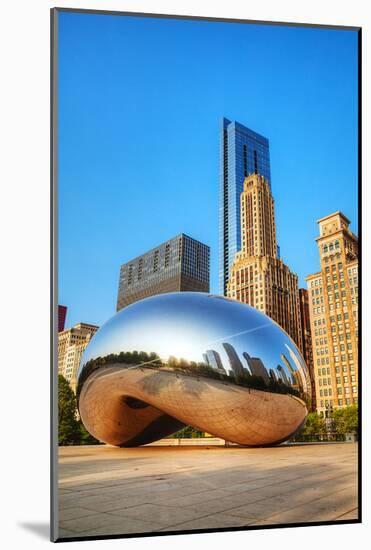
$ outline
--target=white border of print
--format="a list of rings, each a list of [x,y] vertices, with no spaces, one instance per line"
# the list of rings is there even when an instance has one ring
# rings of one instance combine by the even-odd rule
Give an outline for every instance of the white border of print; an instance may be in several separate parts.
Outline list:
[[[3,502],[1,538],[4,547],[26,547],[30,550],[49,544],[49,340],[49,183],[50,179],[49,44],[50,7],[82,8],[201,16],[321,24],[363,26],[363,96],[365,104],[368,78],[366,61],[370,59],[368,33],[371,29],[371,20],[365,0],[354,0],[350,3],[337,0],[298,2],[294,0],[262,0],[258,2],[206,0],[88,0],[52,1],[46,0],[3,2],[1,13],[2,88],[1,115],[2,150],[1,175],[2,193],[1,210],[2,257],[2,353],[2,415],[2,498]],[[171,550],[175,543],[178,550],[188,549],[191,544],[196,550],[206,544],[217,549],[232,545],[235,550],[248,546],[264,548],[313,550],[316,546],[324,548],[336,546],[337,550],[365,547],[366,537],[371,538],[370,517],[370,492],[366,493],[367,463],[363,458],[364,524],[239,532],[138,539],[112,540],[88,542],[98,549],[118,546],[132,549]],[[369,332],[370,290],[370,256],[363,253],[363,358],[371,357],[371,339],[366,336]],[[367,175],[366,151],[370,112],[363,104],[363,250],[369,241],[371,222],[365,215],[366,204],[371,204],[370,186],[366,187]],[[364,360],[363,381],[363,454],[371,455],[365,432],[371,421],[366,389],[370,389],[370,372]],[[84,542],[72,542],[68,548],[81,548]]]

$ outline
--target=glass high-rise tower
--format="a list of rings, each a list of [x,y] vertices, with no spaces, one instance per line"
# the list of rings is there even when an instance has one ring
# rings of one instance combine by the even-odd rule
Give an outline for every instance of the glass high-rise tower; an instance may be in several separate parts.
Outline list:
[[[240,204],[240,196],[243,189],[244,178],[253,173],[263,176],[271,184],[270,165],[269,140],[237,122],[223,118],[221,130],[221,152],[219,208],[219,289],[222,295],[226,295],[229,276],[236,252],[241,251]]]

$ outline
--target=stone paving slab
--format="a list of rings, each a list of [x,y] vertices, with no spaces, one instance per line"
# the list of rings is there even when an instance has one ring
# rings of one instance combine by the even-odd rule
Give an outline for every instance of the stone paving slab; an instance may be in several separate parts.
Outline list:
[[[184,531],[190,531],[200,529],[207,529],[230,528],[246,527],[252,522],[256,521],[255,518],[238,518],[235,516],[231,516],[225,513],[218,513],[196,519],[192,521],[180,523],[166,528],[162,528],[161,531],[175,531],[179,530]]]
[[[148,533],[152,532],[242,527],[256,525],[260,526],[318,521],[354,520],[358,518],[357,497],[357,443],[330,443],[329,444],[285,445],[269,448],[209,447],[146,447],[122,449],[105,446],[63,447],[59,448],[59,515],[60,537],[92,536],[116,534]]]

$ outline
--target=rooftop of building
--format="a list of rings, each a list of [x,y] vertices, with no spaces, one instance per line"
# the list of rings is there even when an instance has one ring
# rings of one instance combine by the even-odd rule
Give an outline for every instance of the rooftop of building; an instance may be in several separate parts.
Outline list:
[[[73,328],[94,328],[98,329],[99,327],[99,326],[89,323],[80,322],[73,326]]]
[[[317,222],[318,224],[323,222],[334,217],[339,216],[345,221],[349,224],[351,223],[349,219],[340,211],[336,211],[328,215],[317,220]]]
[[[65,328],[63,331],[59,332],[59,335],[69,332],[73,330],[90,329],[98,330],[99,328],[99,326],[91,324],[92,323],[85,323],[81,322],[71,326],[73,327]]]
[[[269,181],[267,177],[258,173],[251,173],[244,177],[244,184],[247,180],[248,183],[250,180],[256,180],[264,182],[262,183],[267,183],[269,188]]]
[[[322,272],[320,271],[309,275],[305,278],[306,281],[311,279],[316,278],[320,276],[322,276]]]
[[[260,142],[264,145],[268,146],[269,142],[268,138],[267,138],[244,125],[237,121],[232,121],[224,117],[222,119],[222,129],[226,129],[229,127],[233,128],[236,130],[246,134]]]
[[[337,211],[324,217],[317,220],[318,225],[324,222],[340,217],[345,223],[347,227],[338,227],[333,230],[329,232],[324,232],[319,235],[315,240],[318,242],[331,237],[334,235],[343,231],[346,231],[349,237],[353,239],[354,241],[358,241],[358,236],[350,230],[349,225],[351,222],[341,211]]]
[[[210,252],[210,247],[206,244],[184,233],[180,233],[169,239],[161,243],[145,252],[142,253],[137,256],[122,263],[121,266],[123,266],[129,264],[138,260],[143,257],[148,255],[167,244],[182,237],[189,240],[199,244],[207,248]]]

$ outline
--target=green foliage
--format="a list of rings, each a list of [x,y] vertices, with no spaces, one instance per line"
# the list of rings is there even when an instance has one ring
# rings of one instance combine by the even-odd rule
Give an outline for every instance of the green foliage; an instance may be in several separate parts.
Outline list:
[[[352,405],[345,408],[339,409],[335,409],[332,415],[335,421],[336,432],[340,434],[353,433],[358,433],[358,405]]]
[[[304,435],[311,435],[322,434],[326,432],[325,423],[324,418],[320,416],[317,412],[312,412],[308,414],[305,425],[301,433]]]
[[[171,436],[171,438],[198,438],[203,437],[205,436],[204,432],[190,426],[186,426]]]
[[[67,380],[62,375],[58,375],[58,418],[59,428],[58,435],[59,445],[72,445],[77,443],[80,438],[80,427],[79,422],[77,419],[76,398]]]
[[[358,405],[352,405],[344,408],[334,409],[331,414],[331,416],[335,422],[335,433],[339,434],[354,433],[358,432]],[[325,419],[316,412],[312,412],[308,414],[305,425],[301,433],[303,435],[311,435],[326,434],[326,428]]]
[[[82,422],[80,420],[80,435],[79,444],[82,445],[87,445],[100,444],[100,442],[89,433],[86,429]]]
[[[81,421],[77,417],[77,408],[75,395],[66,379],[62,375],[58,375],[58,416],[59,424],[58,437],[59,445],[82,445],[95,444],[100,443],[96,439],[87,432]]]

